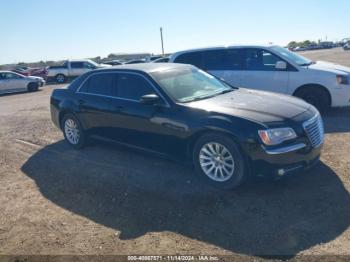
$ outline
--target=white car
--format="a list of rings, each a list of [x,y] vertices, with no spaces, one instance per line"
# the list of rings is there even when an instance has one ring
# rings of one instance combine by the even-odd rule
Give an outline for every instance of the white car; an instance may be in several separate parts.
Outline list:
[[[41,86],[45,85],[45,81],[44,79],[40,77],[30,76],[24,76],[14,72],[8,71],[0,71],[0,94],[16,92],[27,91],[31,92],[34,91],[38,91]]]
[[[281,93],[292,95],[301,98],[317,107],[318,109],[323,110],[329,107],[341,107],[350,106],[350,68],[332,63],[316,61],[312,61],[304,57],[279,46],[230,46],[228,47],[217,47],[191,50],[174,53],[171,57],[169,62],[190,64],[194,65],[204,70],[234,86]]]
[[[62,65],[58,66],[53,66],[49,67],[47,76],[49,81],[50,80],[54,80],[58,83],[63,83],[70,79],[77,77],[85,73],[95,69],[107,67],[110,67],[110,65],[100,64],[98,64],[91,60],[87,59],[82,59],[84,60],[69,60],[65,61]]]

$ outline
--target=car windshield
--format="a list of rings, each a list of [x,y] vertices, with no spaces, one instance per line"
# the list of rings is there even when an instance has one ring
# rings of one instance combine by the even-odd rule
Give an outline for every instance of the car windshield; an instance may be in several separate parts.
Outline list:
[[[279,54],[283,57],[288,59],[292,61],[300,66],[307,66],[312,64],[314,62],[304,57],[279,46],[274,46],[269,49],[271,49]]]
[[[205,99],[211,97],[224,93],[229,92],[235,89],[217,79],[211,75],[201,70],[195,68],[187,67],[189,68],[174,69],[152,73],[153,77],[157,82],[171,98],[178,102],[184,103],[199,100]]]

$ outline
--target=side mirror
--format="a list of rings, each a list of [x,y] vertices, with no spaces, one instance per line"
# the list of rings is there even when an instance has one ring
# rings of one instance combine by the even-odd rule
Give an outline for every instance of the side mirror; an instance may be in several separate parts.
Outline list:
[[[287,68],[287,63],[283,61],[278,61],[275,66],[276,69],[281,70],[286,70]]]
[[[156,104],[161,101],[158,95],[154,94],[149,94],[142,96],[140,99],[140,103],[147,105],[152,105]]]

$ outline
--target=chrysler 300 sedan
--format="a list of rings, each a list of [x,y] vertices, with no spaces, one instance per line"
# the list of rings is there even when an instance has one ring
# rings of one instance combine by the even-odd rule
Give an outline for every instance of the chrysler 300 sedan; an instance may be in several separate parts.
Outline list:
[[[299,99],[279,94],[236,88],[191,65],[153,63],[149,64],[127,65],[92,71],[81,76],[65,89],[56,89],[51,96],[51,114],[53,122],[61,129],[67,142],[75,148],[82,148],[90,136],[112,140],[131,146],[169,155],[192,162],[196,173],[203,179],[220,188],[227,189],[238,186],[250,175],[272,175],[281,176],[313,166],[319,159],[324,138],[323,123],[319,113],[313,106]]]

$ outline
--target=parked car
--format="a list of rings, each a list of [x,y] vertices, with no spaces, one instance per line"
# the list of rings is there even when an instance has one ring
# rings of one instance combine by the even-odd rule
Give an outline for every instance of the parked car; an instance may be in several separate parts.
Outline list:
[[[345,50],[350,50],[350,43],[348,43],[344,45],[343,48]]]
[[[48,68],[48,72],[47,76],[48,80],[54,80],[58,83],[63,83],[70,79],[74,78],[83,74],[89,71],[100,68],[109,66],[111,65],[98,64],[91,60],[87,59],[83,60],[71,60],[65,61],[62,65],[58,66],[52,66]]]
[[[190,64],[194,65],[220,78],[222,78],[230,84],[234,86],[288,94],[301,98],[315,106],[320,110],[324,110],[331,106],[336,107],[350,106],[350,88],[349,84],[350,72],[350,68],[332,63],[313,61],[279,46],[231,46],[229,47],[217,47],[192,50],[177,52],[171,56],[170,62]]]
[[[151,56],[147,58],[146,57],[146,62],[152,62],[158,59],[163,58],[163,56],[161,55],[153,55],[155,56]]]
[[[48,68],[46,67],[44,68],[32,68],[29,74],[31,76],[35,76],[40,77],[46,80],[48,72]]]
[[[12,70],[12,71],[20,74],[26,76],[36,76],[41,77],[44,79],[46,79],[48,70],[46,69],[48,68],[40,68],[22,67],[16,67],[16,68]]]
[[[89,136],[112,140],[168,155],[193,162],[197,174],[212,184],[225,189],[238,186],[251,174],[265,174],[281,176],[310,167],[316,163],[320,157],[324,134],[322,120],[317,110],[311,105],[299,99],[284,95],[232,87],[209,74],[190,65],[151,63],[146,64],[126,65],[93,71],[85,74],[76,80],[65,89],[54,90],[51,97],[51,117],[56,126],[61,129],[67,142],[73,147],[78,149],[84,146]]]
[[[45,85],[45,81],[43,78],[31,76],[24,76],[20,74],[14,72],[8,71],[0,71],[0,94],[16,92],[27,91],[31,92],[34,91],[38,91],[40,87],[44,86]]]
[[[154,60],[150,63],[168,63],[170,59],[169,57],[163,57],[159,58],[155,60]]]
[[[135,64],[144,63],[148,62],[144,59],[135,59],[128,61],[123,64]]]
[[[296,47],[291,51],[297,52],[301,51],[305,51],[308,50],[307,47],[298,47],[300,46]]]
[[[104,62],[104,64],[111,65],[111,66],[122,65],[123,63],[121,61],[117,60],[114,60],[110,61]]]
[[[29,76],[29,72],[30,74],[29,69],[31,68],[27,67],[17,67],[12,70],[11,71],[18,73],[24,76]]]

